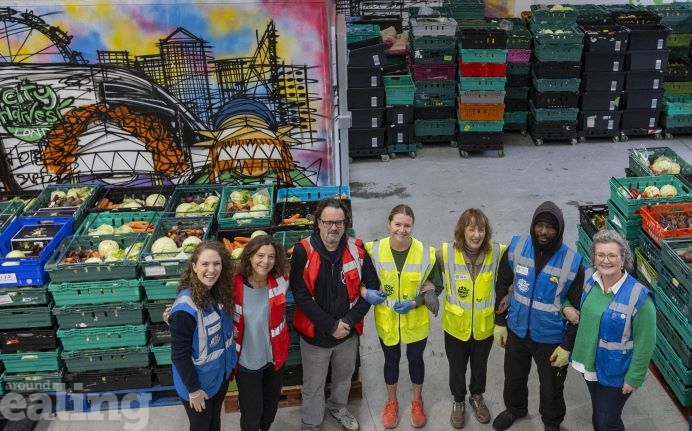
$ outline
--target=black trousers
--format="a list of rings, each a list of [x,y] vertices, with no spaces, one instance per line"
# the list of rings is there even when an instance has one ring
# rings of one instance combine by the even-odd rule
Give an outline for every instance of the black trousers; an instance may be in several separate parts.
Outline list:
[[[283,367],[278,371],[274,369],[274,364],[269,364],[261,369],[254,371],[239,369],[236,375],[236,380],[238,387],[240,413],[240,427],[242,431],[265,431],[269,430],[276,416],[282,388],[284,371]]]
[[[505,352],[504,368],[505,380],[503,397],[507,409],[516,416],[525,416],[528,412],[528,389],[527,385],[532,359],[536,364],[539,378],[540,392],[539,412],[545,425],[560,425],[564,419],[566,411],[563,391],[568,366],[557,368],[551,366],[549,359],[555,349],[560,344],[549,344],[537,343],[528,338],[520,338],[509,329]]]
[[[455,402],[463,402],[467,393],[466,382],[466,375],[467,365],[470,360],[471,376],[468,389],[471,394],[483,394],[486,388],[487,370],[487,365],[489,356],[493,341],[492,336],[483,340],[476,340],[471,337],[468,341],[462,341],[444,331],[444,336],[445,350],[449,365],[449,386]]]
[[[189,401],[182,400],[183,405],[189,420],[190,427],[190,431],[220,431],[221,425],[221,421],[220,416],[224,401],[228,388],[229,380],[225,380],[216,394],[213,395],[207,394],[211,398],[205,401],[205,409],[199,413],[194,410],[190,405]]]

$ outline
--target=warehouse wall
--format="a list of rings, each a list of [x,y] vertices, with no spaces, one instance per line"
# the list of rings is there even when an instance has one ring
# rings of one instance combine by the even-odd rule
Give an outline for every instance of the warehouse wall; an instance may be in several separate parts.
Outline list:
[[[11,29],[0,33],[0,189],[39,189],[49,183],[94,180],[105,184],[134,185],[223,182],[238,183],[275,182],[300,185],[333,184],[331,113],[331,9],[329,0],[257,1],[68,1],[9,1],[0,11],[1,28]]]

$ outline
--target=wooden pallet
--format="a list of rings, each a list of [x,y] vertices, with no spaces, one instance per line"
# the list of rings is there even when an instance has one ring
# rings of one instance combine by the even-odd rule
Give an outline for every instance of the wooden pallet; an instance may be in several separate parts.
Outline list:
[[[279,402],[279,408],[300,406],[302,401],[301,393],[302,387],[300,384],[295,386],[291,386],[283,387]],[[224,404],[224,409],[226,413],[239,412],[238,391],[226,393]],[[349,400],[360,399],[362,398],[362,381],[359,379],[352,381],[349,396]],[[329,396],[329,384],[327,384],[325,390],[325,396]]]

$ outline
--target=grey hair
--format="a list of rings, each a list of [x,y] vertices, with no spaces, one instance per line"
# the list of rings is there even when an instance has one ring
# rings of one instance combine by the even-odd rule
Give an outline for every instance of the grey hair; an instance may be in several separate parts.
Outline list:
[[[595,256],[595,250],[596,244],[601,244],[614,243],[618,245],[620,249],[620,253],[624,263],[624,269],[630,273],[634,270],[634,257],[627,240],[623,238],[621,234],[614,230],[600,229],[593,237],[593,243],[590,250],[590,252],[593,259]]]

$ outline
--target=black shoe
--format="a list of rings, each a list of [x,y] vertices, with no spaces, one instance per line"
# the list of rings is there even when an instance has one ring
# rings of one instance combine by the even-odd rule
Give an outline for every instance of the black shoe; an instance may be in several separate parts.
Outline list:
[[[515,420],[522,416],[517,416],[513,414],[508,410],[504,410],[496,417],[492,424],[494,430],[502,431],[506,430],[511,427]]]
[[[559,425],[550,425],[546,424],[544,427],[544,431],[560,431],[560,429]]]

